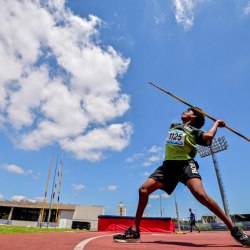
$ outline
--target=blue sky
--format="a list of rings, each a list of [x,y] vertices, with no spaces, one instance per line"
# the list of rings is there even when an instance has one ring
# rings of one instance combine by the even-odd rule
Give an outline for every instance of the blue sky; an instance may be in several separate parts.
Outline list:
[[[250,0],[217,1],[213,0],[149,0],[103,1],[91,0],[9,1],[5,0],[1,2],[0,51],[0,137],[1,141],[0,156],[0,199],[5,200],[43,200],[50,161],[53,154],[55,167],[57,154],[62,156],[64,164],[60,201],[66,203],[89,205],[104,205],[106,214],[116,214],[116,207],[121,201],[127,206],[127,215],[134,215],[137,206],[138,188],[155,168],[160,165],[164,157],[164,143],[168,128],[172,122],[180,121],[180,115],[188,107],[149,85],[148,80],[153,82],[190,103],[201,108],[214,117],[225,120],[226,124],[249,138],[250,46]],[[219,129],[217,136],[225,135],[229,145],[228,150],[217,154],[218,161],[231,213],[250,213],[249,192],[249,143],[227,129]],[[204,185],[208,193],[222,205],[219,189],[211,157],[203,158],[197,156]],[[184,185],[179,184],[175,191],[181,218],[187,218],[189,206],[195,209],[198,217],[212,213],[196,201]],[[176,217],[173,195],[165,198],[162,191],[156,191],[151,197],[145,212],[150,216],[160,216],[160,194],[164,216]],[[213,123],[208,118],[203,130],[208,130]],[[52,174],[49,189],[51,193]]]

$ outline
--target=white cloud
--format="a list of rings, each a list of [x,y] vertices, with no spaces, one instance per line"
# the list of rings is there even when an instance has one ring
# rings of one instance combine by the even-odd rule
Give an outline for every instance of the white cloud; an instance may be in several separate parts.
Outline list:
[[[144,155],[143,153],[137,153],[133,155],[133,156],[126,159],[126,162],[133,162],[145,156]]]
[[[106,187],[99,187],[99,191],[102,192],[106,191],[107,190],[111,192],[116,191],[118,187],[119,186],[113,185],[109,185]]]
[[[10,172],[12,172],[18,174],[25,174],[25,170],[23,168],[13,164],[9,164],[9,165],[6,164],[1,167],[1,168],[6,170]]]
[[[250,0],[245,7],[244,6],[243,11],[245,15],[249,15],[250,13]]]
[[[15,195],[14,196],[13,195],[11,199],[12,201],[21,202],[28,201],[28,198],[24,196],[20,195]]]
[[[21,167],[14,164],[2,164],[4,165],[0,166],[0,168],[13,173],[24,175],[32,175],[33,173],[33,171],[31,170],[26,170]]]
[[[116,191],[118,187],[119,186],[113,185],[109,185],[106,187],[99,187],[99,191],[102,192],[106,191],[107,190],[113,192],[111,191]]]
[[[43,202],[44,201],[44,197],[36,197],[35,200],[37,202]]]
[[[159,199],[160,197],[160,195],[156,194],[154,195],[150,195],[149,198],[152,199]]]
[[[149,196],[150,199],[160,199],[160,197],[167,198],[169,198],[171,196],[165,193],[162,194],[158,194],[152,195]]]
[[[166,6],[166,1],[160,1],[155,0],[151,1],[146,1],[145,3],[147,7],[147,11],[148,9],[152,15],[153,14],[155,16],[153,17],[156,24],[158,24],[165,23],[166,15],[167,15],[165,10]]]
[[[148,176],[152,173],[147,172],[145,172],[141,174],[143,175],[141,176]]]
[[[162,11],[158,13],[157,16],[154,16],[154,20],[156,24],[158,24],[165,23],[166,15],[166,13],[161,10]]]
[[[157,153],[163,149],[161,147],[153,146],[149,149],[149,152],[153,153]]]
[[[72,185],[74,189],[78,191],[84,189],[85,189],[85,185],[81,184],[74,184]]]
[[[109,191],[113,191],[117,190],[118,186],[114,185],[109,185],[108,188]]]
[[[191,28],[193,26],[194,22],[194,16],[195,8],[197,7],[198,3],[204,2],[204,0],[173,0],[173,3],[175,11],[175,16],[177,23],[178,23],[182,24],[185,30],[187,30]]]
[[[130,107],[130,98],[127,94],[121,93],[121,88],[118,79],[126,73],[130,60],[125,58],[110,46],[102,47],[98,38],[98,26],[103,24],[98,17],[91,15],[87,18],[77,16],[64,6],[65,1],[61,0],[44,1],[40,0],[33,1],[3,0],[0,6],[0,60],[1,65],[0,72],[0,126],[8,130],[15,144],[22,149],[35,150],[55,143],[65,150],[69,151],[79,159],[98,160],[102,159],[104,149],[119,151],[128,145],[133,130],[131,123],[112,124],[115,118],[123,116]],[[102,135],[99,141],[97,137],[91,140],[90,136],[98,136]],[[109,139],[115,135],[114,143]],[[89,144],[83,142],[88,139]]]
[[[15,195],[11,197],[12,202],[13,201],[20,202],[32,202],[30,203],[42,202],[44,199],[44,197],[36,197],[35,199],[31,199],[21,195]]]
[[[169,198],[171,196],[166,193],[164,193],[163,192],[162,197],[167,198]]]
[[[128,145],[130,135],[132,134],[132,127],[128,122],[123,124],[113,124],[104,128],[97,128],[90,131],[87,134],[70,139],[70,138],[65,139],[60,142],[63,149],[64,149],[75,154],[77,158],[82,159],[86,159],[92,161],[98,160],[103,158],[103,151],[109,149],[116,151],[120,151]]]
[[[141,161],[142,161],[140,164],[145,167],[151,166],[153,164],[157,162],[162,161],[163,157],[163,152],[162,154],[163,149],[161,147],[153,146],[152,147],[146,150],[145,152],[141,153],[136,153],[131,157],[127,158],[126,161],[130,163]]]
[[[4,197],[1,193],[0,195],[0,201],[3,201],[4,199]]]
[[[153,156],[149,157],[144,163],[143,161],[143,166],[148,166],[152,165],[152,164],[160,161],[161,159],[162,161],[162,157],[158,156]]]

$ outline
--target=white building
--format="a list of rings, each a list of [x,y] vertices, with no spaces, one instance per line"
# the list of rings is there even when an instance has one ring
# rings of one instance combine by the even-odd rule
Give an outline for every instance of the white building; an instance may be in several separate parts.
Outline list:
[[[120,216],[126,216],[126,207],[123,202],[120,202],[118,206],[117,207],[117,215]]]
[[[59,204],[57,208],[56,204],[51,205],[47,203],[45,205],[40,202],[33,203],[29,202],[0,201],[0,224],[5,224],[21,226],[34,226],[32,227],[43,226],[69,228],[76,228],[93,230],[97,230],[98,224],[98,215],[104,215],[104,206],[99,206],[68,204]],[[50,222],[47,221],[50,216]],[[43,213],[43,221],[41,219]]]

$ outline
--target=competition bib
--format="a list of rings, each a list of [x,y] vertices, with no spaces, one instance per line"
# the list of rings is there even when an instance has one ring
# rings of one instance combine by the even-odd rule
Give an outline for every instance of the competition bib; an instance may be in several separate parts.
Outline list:
[[[185,137],[186,135],[183,131],[177,130],[172,130],[168,132],[168,137],[167,135],[166,143],[169,144],[181,146],[184,146]]]

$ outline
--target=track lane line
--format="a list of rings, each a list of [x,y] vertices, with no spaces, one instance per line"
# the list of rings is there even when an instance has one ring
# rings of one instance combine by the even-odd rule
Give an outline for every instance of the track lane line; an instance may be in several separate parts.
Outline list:
[[[91,241],[96,239],[99,238],[110,236],[114,235],[113,234],[109,234],[107,235],[98,236],[90,238],[89,238],[80,242],[74,249],[75,250],[83,250],[86,245]]]

